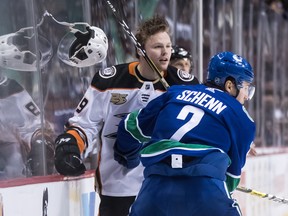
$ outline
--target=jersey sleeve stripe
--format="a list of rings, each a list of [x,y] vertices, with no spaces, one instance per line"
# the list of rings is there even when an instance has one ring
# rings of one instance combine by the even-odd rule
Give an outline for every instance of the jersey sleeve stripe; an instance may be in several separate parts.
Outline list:
[[[142,131],[138,124],[137,116],[141,110],[137,110],[139,111],[135,111],[129,114],[127,118],[125,120],[125,127],[126,131],[127,131],[132,135],[134,139],[138,140],[140,142],[146,142],[150,140],[150,138],[149,136],[145,136]]]

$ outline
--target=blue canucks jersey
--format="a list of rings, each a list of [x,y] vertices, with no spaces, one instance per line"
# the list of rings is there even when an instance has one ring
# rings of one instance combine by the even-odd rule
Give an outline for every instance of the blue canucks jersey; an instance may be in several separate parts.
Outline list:
[[[230,165],[227,170],[226,174],[229,184],[230,190],[234,190],[240,181],[241,170],[245,163],[247,153],[255,136],[255,123],[246,110],[235,98],[220,90],[203,85],[187,86],[179,86],[171,86],[167,92],[153,100],[143,109],[130,113],[119,125],[117,140],[115,147],[115,152],[127,159],[128,165],[135,166],[138,162],[138,153],[141,152],[141,161],[144,166],[148,166],[162,160],[166,157],[172,154],[179,154],[196,157],[201,157],[213,151],[220,151],[229,156],[230,160]]]

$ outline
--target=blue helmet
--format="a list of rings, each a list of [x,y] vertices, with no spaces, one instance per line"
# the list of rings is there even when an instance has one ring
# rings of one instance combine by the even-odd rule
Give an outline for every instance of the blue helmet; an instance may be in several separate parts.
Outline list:
[[[234,78],[237,86],[240,87],[242,86],[242,82],[245,81],[249,83],[253,82],[254,75],[253,70],[251,66],[246,59],[245,59],[238,55],[231,52],[220,52],[212,57],[209,62],[208,71],[207,82],[209,82],[221,87],[223,87],[228,77],[230,77]]]

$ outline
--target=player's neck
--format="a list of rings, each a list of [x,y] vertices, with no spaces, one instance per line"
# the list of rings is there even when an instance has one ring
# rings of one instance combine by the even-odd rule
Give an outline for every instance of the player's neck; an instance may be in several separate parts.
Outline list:
[[[159,77],[156,72],[153,71],[148,64],[139,64],[137,67],[138,70],[142,77],[143,77],[149,80],[155,80],[159,79]],[[163,75],[163,72],[161,72],[161,75]]]

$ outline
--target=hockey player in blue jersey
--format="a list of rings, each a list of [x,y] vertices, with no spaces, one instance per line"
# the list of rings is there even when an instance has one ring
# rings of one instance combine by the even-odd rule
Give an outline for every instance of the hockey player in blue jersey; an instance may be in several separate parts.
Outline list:
[[[118,130],[117,140],[114,147],[116,160],[121,164],[129,168],[137,166],[141,161],[144,166],[144,180],[140,191],[130,211],[130,215],[145,216],[149,215],[182,216],[232,216],[241,215],[240,208],[236,201],[232,199],[231,194],[236,188],[239,183],[242,169],[245,164],[246,156],[255,136],[255,124],[243,105],[245,101],[251,99],[255,89],[252,85],[254,74],[251,66],[244,58],[231,52],[221,52],[211,58],[208,67],[208,75],[205,83],[193,86],[171,86],[167,92],[152,101],[144,108],[133,112],[120,122]]]

